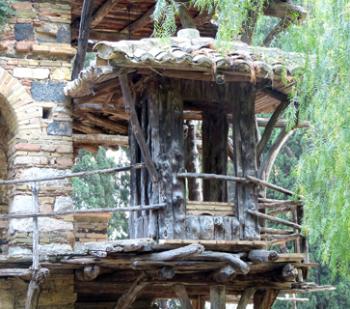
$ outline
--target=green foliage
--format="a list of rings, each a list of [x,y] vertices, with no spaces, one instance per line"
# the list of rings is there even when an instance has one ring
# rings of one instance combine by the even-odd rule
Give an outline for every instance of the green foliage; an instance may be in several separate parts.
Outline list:
[[[218,30],[217,37],[220,42],[230,41],[234,38],[238,37],[242,29],[243,22],[245,21],[249,10],[259,7],[261,8],[265,0],[191,0],[191,3],[201,11],[208,11],[214,13],[213,17],[218,25]],[[155,34],[158,36],[163,37],[170,36],[174,34],[176,30],[176,16],[178,13],[178,3],[174,0],[157,0],[154,13],[153,14]]]
[[[80,209],[99,208],[125,207],[128,203],[129,189],[129,174],[121,173],[116,174],[99,174],[77,178],[73,178],[72,182],[73,190],[73,198],[76,208]],[[72,170],[75,172],[104,169],[118,166],[119,165],[126,165],[124,160],[119,160],[121,164],[117,164],[115,160],[107,156],[107,152],[104,148],[100,147],[95,155],[85,150],[80,150],[78,156],[77,161]],[[127,236],[127,219],[124,213],[119,212],[114,214],[110,222],[109,235],[112,238],[121,238]]]
[[[13,13],[13,9],[11,8],[11,4],[12,0],[0,0],[0,33],[2,29],[2,27]]]

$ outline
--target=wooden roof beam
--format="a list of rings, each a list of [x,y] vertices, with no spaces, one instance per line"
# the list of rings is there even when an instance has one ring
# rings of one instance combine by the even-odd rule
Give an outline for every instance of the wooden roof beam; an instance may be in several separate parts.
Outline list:
[[[151,15],[153,14],[154,10],[154,5],[152,5],[145,14],[144,14],[139,18],[125,27],[121,30],[120,29],[119,34],[128,34],[129,32],[131,33],[143,27],[152,21]]]
[[[88,144],[110,146],[123,146],[127,147],[128,145],[128,136],[119,135],[99,134],[73,134],[73,143],[76,144]]]
[[[94,28],[102,22],[102,21],[115,6],[121,2],[120,0],[106,0],[93,14],[90,27],[93,28]]]

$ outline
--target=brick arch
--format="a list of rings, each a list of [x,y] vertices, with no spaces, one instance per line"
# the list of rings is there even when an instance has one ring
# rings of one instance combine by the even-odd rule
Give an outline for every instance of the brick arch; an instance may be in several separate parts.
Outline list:
[[[25,87],[14,77],[8,72],[4,69],[0,67],[0,110],[13,136],[18,134],[21,129],[24,129],[25,126],[23,122],[21,123],[21,119],[20,115],[22,111],[24,111],[26,106],[32,102],[31,95],[27,91]]]

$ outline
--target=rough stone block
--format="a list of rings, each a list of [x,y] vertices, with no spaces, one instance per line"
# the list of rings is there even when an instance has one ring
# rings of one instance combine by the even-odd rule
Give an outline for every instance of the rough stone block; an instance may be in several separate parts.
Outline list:
[[[72,126],[71,122],[65,121],[54,121],[48,125],[47,131],[48,135],[65,136],[72,136]]]
[[[71,42],[71,36],[70,25],[61,25],[57,32],[56,39],[58,43],[66,43],[70,44]]]
[[[58,69],[54,69],[51,74],[51,79],[56,80],[70,80],[71,78],[71,70],[68,68],[56,68]]]
[[[45,101],[60,102],[64,102],[66,99],[63,91],[64,85],[64,83],[54,82],[49,81],[45,83],[41,82],[33,82],[32,85],[31,90],[33,99],[37,101]]]
[[[29,23],[17,23],[14,28],[15,32],[15,39],[18,41],[29,40],[33,40],[34,38],[34,34],[33,25]]]
[[[73,206],[73,201],[71,197],[67,196],[59,196],[61,197],[57,197],[54,206],[54,211],[65,211],[72,210]]]
[[[35,68],[36,69],[26,68],[14,68],[13,73],[14,77],[20,78],[39,79],[47,79],[50,73],[49,69]]]

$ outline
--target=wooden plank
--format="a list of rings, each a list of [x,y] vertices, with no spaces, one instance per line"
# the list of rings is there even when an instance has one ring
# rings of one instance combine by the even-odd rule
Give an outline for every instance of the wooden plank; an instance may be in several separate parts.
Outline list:
[[[110,11],[119,3],[122,2],[119,0],[107,0],[93,13],[91,23],[91,28],[94,28],[101,23],[105,16],[107,16]]]
[[[210,289],[210,309],[225,309],[226,307],[226,291],[225,286],[211,286]]]
[[[81,14],[79,31],[78,42],[78,47],[73,66],[72,73],[72,79],[76,79],[81,70],[83,69],[86,53],[88,46],[88,41],[90,28],[90,24],[92,9],[92,0],[84,0]]]

